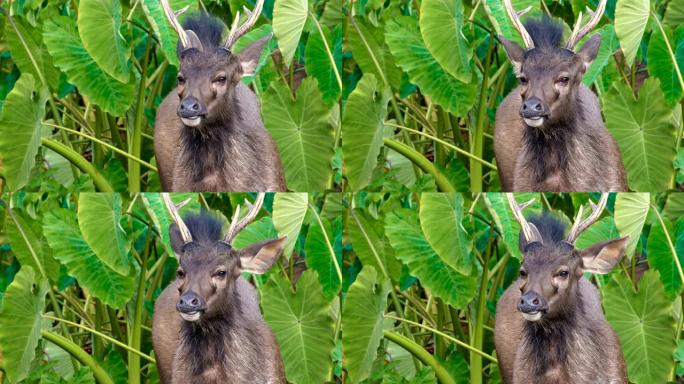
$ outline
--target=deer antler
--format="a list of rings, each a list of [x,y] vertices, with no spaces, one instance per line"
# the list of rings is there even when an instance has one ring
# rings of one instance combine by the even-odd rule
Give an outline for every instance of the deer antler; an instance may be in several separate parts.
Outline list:
[[[503,2],[509,17],[513,23],[515,28],[519,31],[525,45],[526,49],[533,49],[534,45],[533,41],[529,33],[528,33],[520,19],[520,17],[529,11],[532,7],[529,7],[524,10],[520,12],[516,12],[512,5],[511,0],[504,0]]]
[[[250,12],[245,6],[244,11],[248,16],[248,18],[245,23],[238,27],[239,20],[240,16],[240,11],[236,12],[235,16],[232,23],[228,37],[224,45],[224,48],[230,51],[234,43],[243,35],[255,24],[261,13],[263,8],[264,0],[257,0],[254,9]]]
[[[230,245],[232,241],[239,232],[246,227],[249,223],[253,221],[257,215],[263,204],[265,193],[259,193],[254,203],[255,204],[250,204],[246,199],[245,203],[248,207],[248,212],[243,219],[238,221],[239,217],[240,210],[240,206],[238,205],[232,218],[230,226],[225,236],[224,241]]]
[[[583,206],[580,206],[572,227],[566,241],[571,244],[575,242],[581,233],[591,226],[595,222],[597,221],[605,207],[606,206],[609,194],[607,193],[603,193],[598,203],[599,204],[594,204],[591,200],[589,201],[592,208],[592,213],[583,221],[581,221],[583,210]]]
[[[515,198],[513,193],[506,193],[507,198],[511,209],[517,221],[520,223],[522,231],[526,241],[529,242],[542,241],[542,239],[537,228],[526,220],[522,212],[526,208],[534,202],[534,199],[532,199],[527,202],[522,204],[518,204]]]
[[[600,20],[605,10],[607,0],[600,0],[595,12],[592,12],[587,6],[587,11],[590,16],[590,20],[584,27],[580,28],[582,17],[582,12],[580,11],[575,24],[571,35],[566,45],[566,49],[573,50],[576,44],[596,26]]]
[[[162,193],[163,200],[167,209],[173,220],[178,226],[183,242],[187,244],[188,243],[192,242],[192,238],[191,234],[189,230],[181,218],[178,210],[187,204],[190,200],[190,198],[178,204],[174,204],[170,197],[169,193]]]
[[[167,18],[178,35],[181,42],[181,45],[185,48],[189,48],[191,45],[190,39],[178,20],[177,16],[181,14],[187,10],[189,6],[187,6],[178,12],[174,12],[167,0],[161,0],[161,4]]]

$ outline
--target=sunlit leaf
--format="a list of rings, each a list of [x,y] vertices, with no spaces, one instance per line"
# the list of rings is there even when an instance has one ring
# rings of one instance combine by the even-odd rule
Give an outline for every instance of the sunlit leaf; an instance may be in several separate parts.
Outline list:
[[[384,234],[384,223],[368,217],[362,210],[354,209],[348,221],[348,233],[355,252],[364,266],[372,266],[382,276],[386,275],[396,282],[400,281],[402,264],[394,255],[394,251],[390,245],[389,241]]]
[[[307,0],[279,0],[275,2],[273,14],[273,30],[282,54],[284,63],[290,65],[296,50],[307,18],[308,6]]]
[[[617,2],[615,14],[615,31],[620,43],[627,65],[632,65],[636,56],[637,51],[648,22],[650,6],[649,0],[621,0]]]
[[[348,42],[352,52],[354,59],[364,74],[373,73],[378,81],[390,86],[395,89],[399,88],[401,84],[401,70],[395,65],[395,61],[387,46],[383,32],[381,29],[370,27],[362,18],[356,18],[353,24],[348,27]]]
[[[272,217],[274,225],[280,236],[289,236],[282,252],[283,256],[288,260],[298,240],[298,236],[307,211],[308,201],[308,195],[305,193],[277,193],[274,200]]]
[[[26,219],[22,213],[16,210],[12,210],[7,218],[5,230],[9,238],[13,253],[22,266],[31,266],[39,277],[41,275],[40,271],[42,270],[50,281],[58,281],[60,266],[56,259],[52,256],[52,252],[40,231],[40,226],[36,226],[36,223]]]
[[[59,84],[60,71],[55,67],[49,54],[42,42],[42,38],[40,29],[33,28],[21,19],[12,17],[6,19],[5,34],[7,43],[13,60],[22,73],[29,73],[33,75],[35,81],[39,83],[41,78],[45,79],[45,86],[56,88]]]
[[[617,195],[615,206],[615,210],[614,217],[616,226],[622,236],[630,236],[626,249],[627,258],[631,258],[635,250],[649,210],[650,197],[648,193],[622,193]]]
[[[451,75],[458,80],[466,83],[470,82],[472,75],[471,64],[473,52],[462,32],[464,24],[464,10],[462,1],[435,0],[423,0],[420,6],[420,29],[425,45],[440,65]]]

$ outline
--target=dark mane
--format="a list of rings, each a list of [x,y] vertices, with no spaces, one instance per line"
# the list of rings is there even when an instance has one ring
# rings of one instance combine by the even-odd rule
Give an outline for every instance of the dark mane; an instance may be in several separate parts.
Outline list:
[[[545,212],[539,216],[534,216],[527,218],[527,221],[534,224],[539,231],[545,244],[556,244],[563,240],[565,236],[566,225],[558,219],[547,212]],[[520,238],[521,245],[523,241],[522,232],[521,231]]]
[[[563,29],[562,25],[546,15],[538,19],[532,18],[527,20],[524,24],[534,43],[535,49],[539,49],[543,51],[551,51],[560,47],[563,33]]]
[[[199,213],[188,214],[183,219],[190,232],[194,242],[201,243],[213,243],[221,239],[222,223],[220,220],[204,210]]]
[[[183,24],[183,28],[187,30],[192,30],[198,37],[204,47],[219,47],[222,43],[221,39],[225,28],[224,23],[216,17],[204,12],[194,13],[186,18]]]

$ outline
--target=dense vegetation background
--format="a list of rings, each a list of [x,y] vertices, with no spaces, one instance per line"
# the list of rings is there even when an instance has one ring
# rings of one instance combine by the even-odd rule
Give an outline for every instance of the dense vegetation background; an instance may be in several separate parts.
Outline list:
[[[517,275],[521,256],[517,245],[519,228],[503,194],[488,193],[471,195],[433,193],[365,194],[268,194],[260,216],[240,234],[234,243],[239,249],[253,242],[286,234],[291,240],[276,265],[266,275],[250,278],[259,289],[263,314],[279,341],[289,382],[295,383],[500,383],[492,340],[496,300]],[[150,337],[153,304],[161,289],[174,278],[177,262],[170,247],[167,229],[170,219],[158,194],[47,194],[17,193],[0,199],[0,383],[158,383]],[[578,248],[626,234],[632,237],[626,256],[610,275],[591,277],[601,290],[606,317],[620,338],[632,383],[662,383],[684,379],[684,343],[681,339],[684,238],[684,199],[681,194],[657,195],[642,194],[612,195],[601,219],[578,239]],[[518,200],[538,199],[528,211],[550,210],[567,222],[590,195],[520,194]],[[247,195],[241,194],[174,195],[176,202],[191,196],[191,202],[181,213],[196,211],[200,206],[226,218]]]
[[[498,103],[517,84],[496,34],[520,41],[499,0],[391,0],[268,0],[255,29],[238,42],[238,49],[272,31],[275,37],[264,51],[256,78],[247,80],[261,98],[263,120],[280,150],[290,191],[354,190],[431,191],[466,191],[499,190],[492,149],[493,118]],[[0,121],[1,174],[10,189],[132,191],[160,189],[152,148],[153,119],[159,102],[174,88],[178,63],[175,52],[177,37],[170,27],[157,0],[109,0],[51,1],[19,0],[0,4],[0,99],[4,113]],[[596,32],[602,34],[602,49],[583,80],[599,95],[608,129],[618,141],[626,167],[630,190],[657,191],[682,187],[684,180],[684,152],[680,147],[683,129],[684,4],[677,0],[610,0]],[[513,0],[516,10],[532,7],[528,15],[550,14],[565,24],[567,32],[585,6],[595,8],[597,0]],[[253,0],[205,1],[173,0],[173,9],[208,10],[229,24],[237,10],[253,7]]]

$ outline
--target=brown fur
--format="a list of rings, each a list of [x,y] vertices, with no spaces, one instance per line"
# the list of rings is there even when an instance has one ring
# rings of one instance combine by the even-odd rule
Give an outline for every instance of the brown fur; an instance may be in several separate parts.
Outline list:
[[[520,278],[508,287],[497,304],[495,324],[495,343],[500,369],[504,383],[597,383],[624,384],[628,383],[626,367],[618,338],[603,315],[599,292],[590,282],[583,277],[583,272],[607,273],[619,261],[628,238],[609,240],[580,251],[562,239],[564,228],[557,220],[545,216],[534,220],[535,227],[541,229],[542,241],[526,244],[521,240],[524,257]],[[523,318],[524,304],[523,295],[536,294],[543,308],[541,316],[536,321]],[[564,278],[562,271],[567,273]]]

